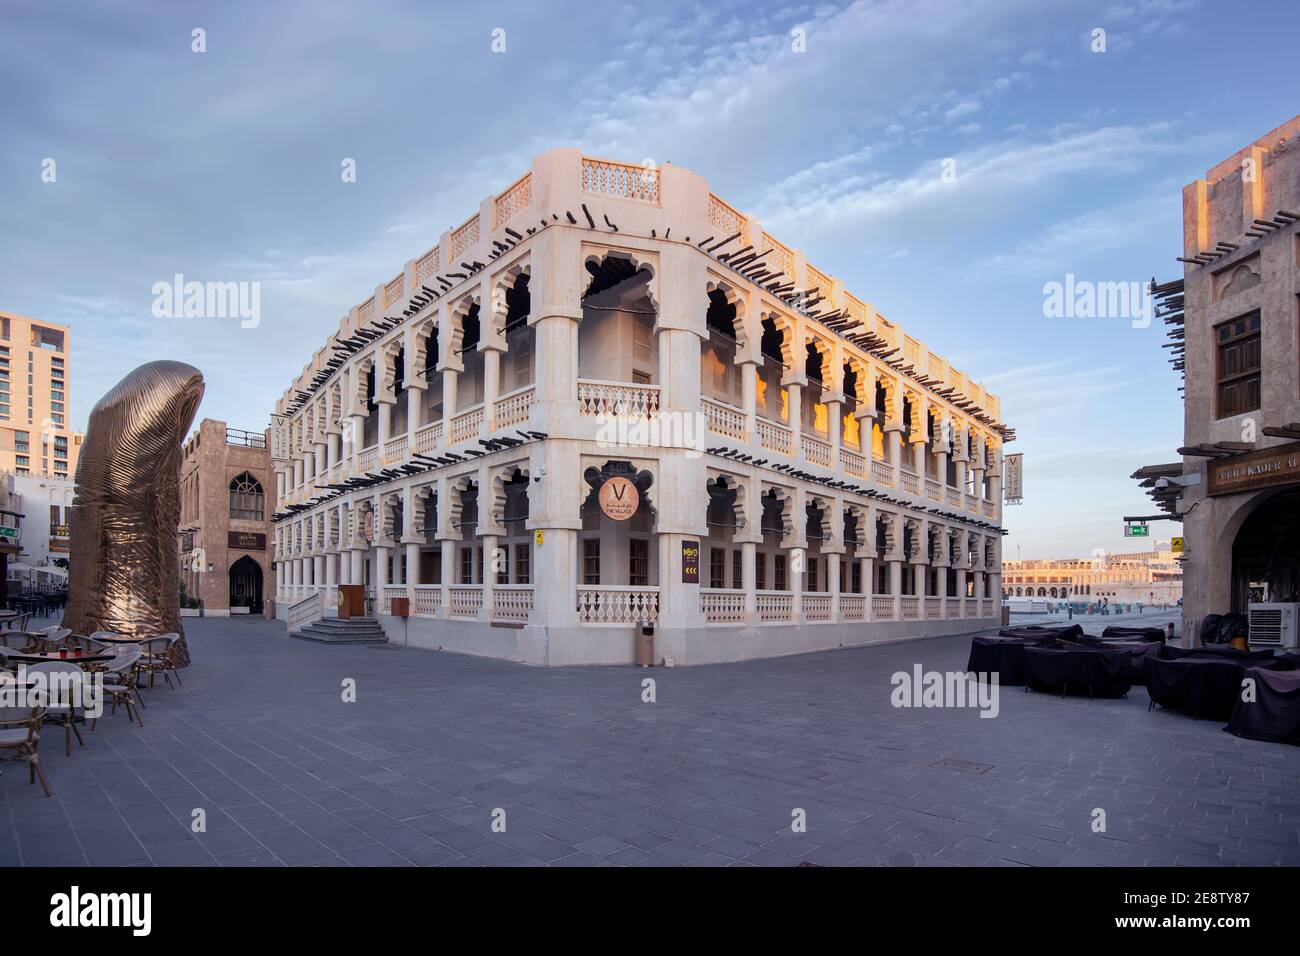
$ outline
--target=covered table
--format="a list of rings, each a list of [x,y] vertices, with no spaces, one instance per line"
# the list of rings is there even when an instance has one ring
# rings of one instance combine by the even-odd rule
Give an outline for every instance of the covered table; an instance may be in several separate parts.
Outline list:
[[[1180,710],[1196,718],[1228,721],[1231,717],[1241,688],[1242,680],[1249,663],[1235,657],[1215,654],[1198,655],[1194,653],[1175,657],[1147,656],[1145,664],[1146,686],[1153,706],[1158,703],[1164,708]],[[1268,663],[1258,662],[1256,669],[1272,668]],[[1166,652],[1179,649],[1165,648]]]
[[[1023,651],[1027,686],[1036,690],[1065,694],[1072,686],[1077,691],[1086,688],[1092,696],[1121,697],[1127,694],[1132,685],[1130,676],[1131,652],[1125,649],[1079,645],[1072,647],[1043,647],[1027,646]]]
[[[1255,683],[1255,699],[1249,702],[1242,699],[1241,693],[1234,696],[1235,705],[1226,730],[1237,736],[1250,739],[1300,745],[1300,670],[1276,670],[1269,667],[1251,667],[1244,670],[1244,678],[1253,678]]]
[[[1107,626],[1103,630],[1101,637],[1156,642],[1163,644],[1166,639],[1166,633],[1163,629],[1156,627]]]
[[[972,642],[966,671],[978,674],[998,673],[1000,686],[1022,686],[1025,682],[1024,650],[1028,646],[1033,646],[1041,639],[1037,638],[975,637]]]
[[[1147,640],[1121,640],[1085,635],[1080,639],[1080,643],[1089,646],[1125,650],[1130,653],[1130,665],[1129,678],[1132,685],[1145,685],[1145,676],[1144,661],[1149,656],[1160,656],[1165,646],[1161,643]]]
[[[1084,633],[1081,625],[1029,625],[1003,628],[998,631],[999,636],[1032,639],[1048,639],[1075,640]]]

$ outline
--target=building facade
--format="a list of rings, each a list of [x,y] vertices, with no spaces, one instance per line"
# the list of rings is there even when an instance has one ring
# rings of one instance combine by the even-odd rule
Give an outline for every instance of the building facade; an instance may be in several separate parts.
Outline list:
[[[1148,467],[1135,473],[1159,504],[1183,520],[1185,547],[1182,556],[1186,586],[1184,629],[1194,635],[1206,613],[1246,612],[1249,602],[1300,602],[1300,182],[1300,117],[1296,117],[1224,160],[1184,190],[1184,279],[1156,290],[1166,303],[1165,320],[1172,328],[1178,364],[1185,366],[1185,430],[1180,462]]]
[[[70,562],[70,529],[71,509],[74,496],[74,483],[71,478],[39,475],[15,475],[14,488],[21,497],[25,534],[24,544],[19,560],[35,567],[64,566],[58,562]]]
[[[1156,542],[1154,551],[1119,554],[1101,553],[1088,558],[1009,560],[1003,562],[1003,598],[1031,597],[1068,600],[1075,603],[1137,604],[1175,606],[1182,597],[1182,568],[1167,542]]]
[[[353,308],[280,399],[273,435],[278,501],[275,525],[279,613],[293,625],[332,608],[339,583],[364,584],[389,635],[410,644],[551,664],[629,662],[640,626],[654,625],[657,657],[688,665],[986,628],[1000,613],[1002,447],[1015,433],[1001,422],[998,399],[714,193],[702,178],[680,167],[651,168],[597,160],[565,148],[536,158],[530,171]],[[390,614],[395,597],[409,600],[411,615],[404,623]]]
[[[224,421],[204,419],[184,445],[180,482],[181,512],[179,526],[180,572],[183,606],[195,607],[201,600],[204,615],[269,614],[274,585],[270,551],[272,498],[268,490],[275,487],[266,434],[229,429]]]
[[[71,363],[70,332],[67,326],[35,320],[9,313],[0,313],[0,470],[7,470],[17,475],[43,475],[74,478],[83,435],[69,429]]]
[[[21,496],[16,489],[15,476],[11,473],[0,471],[0,599],[7,599],[9,595],[9,564],[17,562],[23,546],[23,517]]]

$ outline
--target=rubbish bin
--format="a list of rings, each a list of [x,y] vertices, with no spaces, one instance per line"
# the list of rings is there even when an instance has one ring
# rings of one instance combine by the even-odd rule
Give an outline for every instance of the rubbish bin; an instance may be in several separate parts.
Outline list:
[[[1001,627],[1007,627],[1010,625],[1010,607],[1007,605],[1003,605],[1001,609]]]
[[[654,662],[654,624],[649,622],[642,622],[638,629],[637,635],[635,639],[635,665],[641,667],[652,667]]]

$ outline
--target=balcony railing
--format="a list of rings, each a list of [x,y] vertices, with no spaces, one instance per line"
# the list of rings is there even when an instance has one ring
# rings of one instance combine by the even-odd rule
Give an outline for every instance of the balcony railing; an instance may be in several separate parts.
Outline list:
[[[477,436],[481,430],[484,412],[480,406],[462,413],[451,419],[448,437],[448,444],[453,445],[461,443]]]
[[[425,425],[415,432],[413,442],[413,451],[421,454],[429,454],[435,452],[441,443],[443,427],[443,423],[439,421]]]
[[[944,599],[945,601],[945,617],[952,619],[960,618],[962,616],[961,599],[954,597],[948,597]]]
[[[450,616],[454,618],[476,618],[483,605],[484,597],[482,585],[453,585],[450,589]]]
[[[789,428],[763,418],[757,418],[756,423],[756,429],[761,447],[770,451],[785,455],[791,455],[793,447],[793,433]]]
[[[903,595],[899,600],[901,612],[901,619],[905,621],[920,620],[920,600],[918,596]]]
[[[920,496],[921,492],[920,481],[919,477],[914,473],[905,469],[901,471],[901,478],[902,490],[906,493],[915,496]]]
[[[757,592],[756,599],[757,611],[760,622],[787,622],[791,620],[793,613],[793,593],[786,591],[771,591],[763,590]]]
[[[985,500],[982,504],[983,512],[984,516],[990,518],[997,518],[997,506],[996,502]]]
[[[946,490],[946,504],[951,507],[962,507],[962,493],[957,489],[949,487]]]
[[[493,619],[513,623],[526,623],[530,617],[534,602],[534,588],[530,585],[498,585],[493,587],[493,600],[492,615]]]
[[[387,585],[382,588],[380,596],[380,613],[391,614],[391,601],[395,598],[405,598],[407,594],[405,585]]]
[[[745,623],[745,605],[746,593],[740,590],[726,589],[702,589],[700,591],[700,609],[706,620],[711,623]]]
[[[495,401],[492,427],[497,430],[517,426],[528,421],[535,394],[535,387],[530,385],[507,394]]]
[[[659,591],[657,587],[618,586],[581,586],[577,592],[577,613],[581,622],[591,624],[634,624],[645,621],[656,621],[658,617]]]
[[[361,471],[368,471],[374,468],[378,463],[378,446],[374,446],[363,450],[358,457],[358,469]]]
[[[894,467],[888,463],[873,458],[871,462],[871,477],[874,483],[883,487],[894,487],[896,482]]]
[[[860,621],[864,620],[866,604],[866,596],[861,594],[841,594],[839,599],[841,619],[845,621]]]
[[[406,433],[387,440],[383,447],[383,463],[388,464],[401,462],[406,458],[409,444],[409,440]]]
[[[749,442],[745,413],[741,410],[712,399],[702,398],[701,403],[709,430],[717,434],[734,439],[740,442]]]
[[[892,596],[877,595],[871,598],[872,616],[874,620],[889,621],[897,620],[895,600]]]
[[[816,622],[826,622],[831,620],[831,613],[832,605],[830,593],[812,592],[805,592],[802,597],[802,616],[805,621]]]
[[[840,454],[840,462],[842,470],[849,476],[866,480],[871,478],[867,459],[863,456],[841,447]]]
[[[968,618],[974,618],[978,616],[978,599],[969,597],[963,598],[963,617]]]
[[[927,596],[925,599],[925,615],[926,619],[937,619],[941,618],[943,609],[943,598],[935,596]]]
[[[832,452],[830,444],[810,435],[801,435],[804,458],[809,462],[827,468],[832,467]]]
[[[578,384],[578,401],[580,414],[584,416],[612,416],[636,418],[654,418],[659,412],[660,390],[658,385],[645,385],[586,379],[579,379]]]
[[[932,479],[927,478],[925,482],[926,492],[927,498],[936,502],[943,502],[943,489],[939,482]]]
[[[427,616],[437,616],[441,606],[442,586],[435,584],[414,585],[414,597],[412,613],[416,615]]]

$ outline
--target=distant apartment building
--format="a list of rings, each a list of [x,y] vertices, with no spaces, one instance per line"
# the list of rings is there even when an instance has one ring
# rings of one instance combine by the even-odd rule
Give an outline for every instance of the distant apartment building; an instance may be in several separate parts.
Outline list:
[[[1003,560],[1003,598],[1027,597],[1069,600],[1073,602],[1131,604],[1175,605],[1182,596],[1182,568],[1167,542],[1157,542],[1154,551],[1119,554],[1100,553],[1087,558]]]
[[[19,475],[46,475],[71,478],[75,476],[76,464],[83,436],[69,429],[70,387],[70,332],[66,326],[0,312],[0,469]]]
[[[270,518],[274,500],[268,498],[267,490],[276,488],[265,433],[230,429],[224,422],[205,418],[184,445],[180,480],[181,502],[179,557],[183,597],[190,602],[201,601],[205,615],[263,614],[266,599],[274,593],[269,546]]]
[[[1248,612],[1250,603],[1300,603],[1300,119],[1299,115],[1236,152],[1183,189],[1184,277],[1156,287],[1157,315],[1169,326],[1174,367],[1184,369],[1184,434],[1174,462],[1143,467],[1134,474],[1160,507],[1183,523],[1185,547],[1180,556],[1188,584],[1183,623],[1186,633],[1194,634],[1207,613]]]

